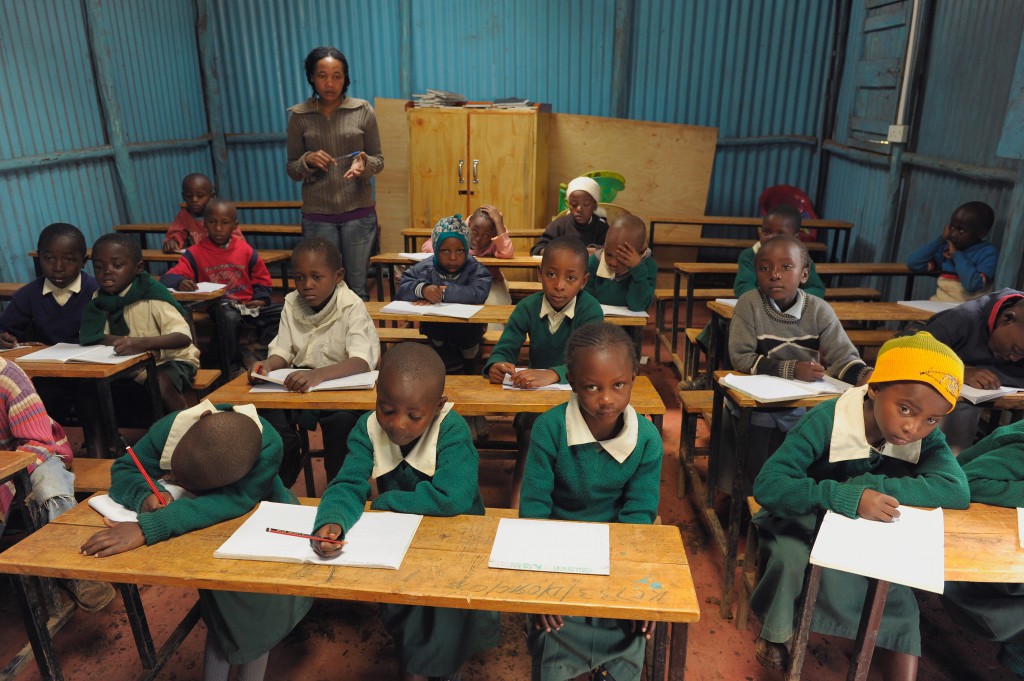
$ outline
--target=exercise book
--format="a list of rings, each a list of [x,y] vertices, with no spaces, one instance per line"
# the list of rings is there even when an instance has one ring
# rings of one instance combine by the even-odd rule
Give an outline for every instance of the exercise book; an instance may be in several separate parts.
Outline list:
[[[54,345],[18,358],[17,362],[45,362],[119,364],[127,360],[146,354],[147,353],[136,353],[124,355],[116,355],[113,346],[102,345],[88,346],[66,343],[58,343]]]
[[[571,391],[572,387],[567,383],[555,383],[544,386],[532,388],[522,388],[514,386],[512,382],[512,374],[505,374],[502,383],[503,389],[508,390],[543,391]],[[526,367],[517,367],[514,372],[517,374],[522,371],[526,370]]]
[[[610,575],[609,528],[607,524],[529,519],[501,518],[499,523],[488,564],[492,568],[547,572]]]
[[[729,374],[720,380],[721,384],[762,403],[784,402],[824,395],[840,395],[853,386],[828,375],[814,382],[807,382],[767,375]]]
[[[310,391],[355,390],[373,389],[377,379],[378,371],[374,370],[335,379],[326,380],[308,390]],[[293,368],[273,370],[266,375],[249,374],[252,378],[264,381],[253,386],[249,392],[289,392],[284,386],[285,379],[292,373],[298,371],[305,371],[309,369]]]
[[[1022,392],[1022,388],[1008,387],[1004,386],[993,389],[983,389],[977,388],[964,384],[961,388],[961,398],[974,404],[977,404],[1015,393]]]
[[[648,313],[644,310],[638,311],[631,310],[625,306],[615,306],[602,304],[601,306],[604,316],[634,317],[647,318],[649,317]]]
[[[381,313],[422,315],[427,316],[444,316],[465,319],[470,319],[485,306],[451,303],[440,303],[424,305],[416,305],[407,301],[392,301],[380,309]]]
[[[106,518],[116,522],[137,522],[137,512],[131,510],[115,501],[107,494],[92,495],[87,501],[89,506]],[[181,486],[161,481],[162,487],[176,500],[188,496],[193,496]]]

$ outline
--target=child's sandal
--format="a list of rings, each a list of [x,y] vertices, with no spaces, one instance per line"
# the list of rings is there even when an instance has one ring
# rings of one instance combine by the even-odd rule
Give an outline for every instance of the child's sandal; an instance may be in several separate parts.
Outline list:
[[[755,655],[759,664],[768,669],[780,670],[784,670],[788,668],[789,658],[789,653],[784,643],[771,642],[759,637],[756,642],[755,647]]]

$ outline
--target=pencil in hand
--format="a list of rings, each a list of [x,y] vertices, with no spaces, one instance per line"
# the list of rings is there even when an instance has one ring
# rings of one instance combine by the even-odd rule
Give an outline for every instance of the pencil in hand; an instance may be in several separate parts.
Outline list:
[[[127,452],[142,475],[155,496],[157,497],[161,507],[166,506],[167,503],[151,478],[144,468],[136,454],[123,436],[119,436],[122,446]]]
[[[345,540],[333,539],[293,531],[271,528],[266,528],[266,532],[288,536],[307,539],[332,544],[343,545],[347,542]]]

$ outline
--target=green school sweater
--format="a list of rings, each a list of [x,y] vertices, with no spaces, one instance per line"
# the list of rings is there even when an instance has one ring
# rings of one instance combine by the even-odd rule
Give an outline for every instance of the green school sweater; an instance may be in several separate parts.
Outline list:
[[[633,453],[621,464],[594,442],[570,448],[567,443],[566,428],[566,404],[561,404],[542,414],[534,424],[524,475],[520,503],[520,517],[598,522],[613,522],[651,524],[657,516],[660,488],[661,459],[663,449],[661,435],[652,423],[643,417],[638,417],[638,439]]]
[[[589,277],[585,290],[596,298],[602,305],[625,306],[634,311],[646,311],[654,300],[657,272],[657,264],[653,257],[644,258],[639,265],[630,271],[628,278],[619,281],[596,276],[601,259],[591,254],[588,264]]]
[[[482,375],[487,376],[491,365],[500,362],[516,364],[520,350],[525,340],[529,336],[529,369],[551,369],[557,373],[560,383],[567,383],[564,350],[569,337],[574,329],[588,323],[604,321],[603,313],[597,300],[584,290],[577,295],[574,317],[565,319],[554,335],[550,331],[547,320],[539,316],[544,295],[542,291],[526,297],[517,304],[489,358]]]
[[[851,518],[856,517],[860,497],[867,488],[895,497],[901,504],[959,509],[966,508],[970,500],[966,477],[948,447],[941,431],[936,429],[922,440],[920,458],[916,465],[873,452],[869,458],[830,463],[828,459],[837,398],[813,407],[787,435],[783,443],[764,465],[754,483],[754,496],[767,511],[777,516],[791,518],[827,509]]]
[[[248,513],[261,501],[267,500],[282,503],[297,503],[295,498],[279,479],[278,472],[283,456],[282,439],[269,423],[262,418],[262,449],[255,465],[249,474],[234,484],[191,498],[178,499],[157,510],[139,514],[138,521],[148,545],[194,530],[207,527]],[[111,468],[111,483],[109,494],[115,501],[132,510],[141,511],[142,504],[152,491],[130,457],[127,453],[114,462]],[[160,469],[159,461],[177,411],[159,420],[133,448],[144,468],[162,491],[163,487],[158,479],[167,472]],[[231,405],[216,405],[219,410],[229,409]]]
[[[958,458],[968,481],[972,501],[1013,508],[1024,506],[1024,420],[999,428],[960,454]]]
[[[478,485],[478,468],[479,456],[464,418],[453,410],[443,418],[438,435],[436,469],[431,478],[402,461],[395,469],[377,478],[378,496],[371,505],[371,509],[443,517],[465,514],[483,515],[485,511]],[[348,453],[341,469],[322,496],[313,531],[331,522],[340,525],[344,534],[361,516],[370,493],[370,480],[375,459],[366,423],[373,412],[368,412],[359,419],[348,440]]]
[[[738,269],[734,283],[734,294],[738,298],[748,291],[757,289],[755,262],[755,254],[753,246],[742,251],[738,259]],[[810,264],[808,280],[800,288],[809,294],[821,299],[825,298],[826,287],[816,271],[813,259]]]

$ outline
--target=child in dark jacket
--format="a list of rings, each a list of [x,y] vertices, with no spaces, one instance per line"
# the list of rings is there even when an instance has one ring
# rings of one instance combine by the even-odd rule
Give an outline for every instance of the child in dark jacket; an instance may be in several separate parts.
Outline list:
[[[908,256],[907,265],[913,272],[938,272],[936,293],[929,299],[934,301],[959,303],[980,297],[991,291],[999,254],[998,248],[992,242],[984,241],[994,222],[994,212],[991,207],[979,200],[960,205],[951,216],[941,235],[925,243]]]
[[[482,305],[487,299],[493,279],[490,272],[469,254],[469,230],[459,214],[440,219],[434,229],[431,238],[434,253],[433,257],[418,263],[404,273],[396,296],[398,300],[411,301],[418,305],[442,303],[456,303]],[[444,360],[447,373],[461,373],[478,354],[486,325],[476,324],[422,322],[421,329]]]

